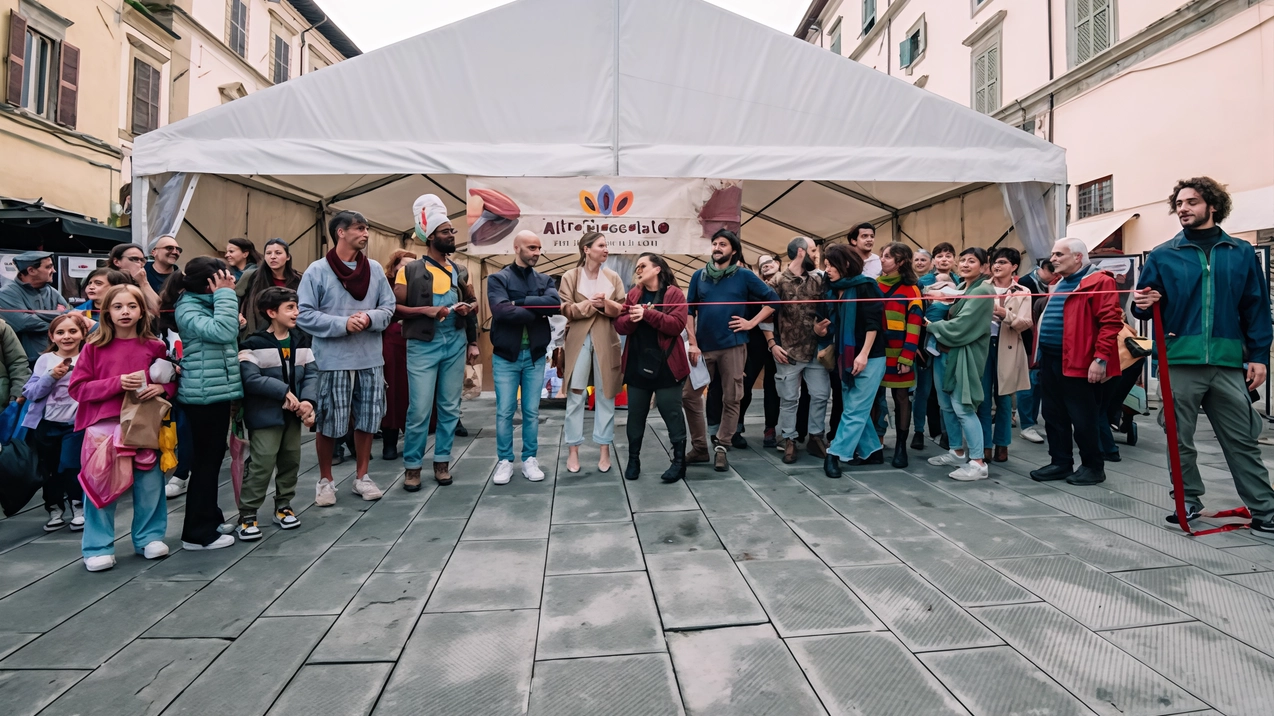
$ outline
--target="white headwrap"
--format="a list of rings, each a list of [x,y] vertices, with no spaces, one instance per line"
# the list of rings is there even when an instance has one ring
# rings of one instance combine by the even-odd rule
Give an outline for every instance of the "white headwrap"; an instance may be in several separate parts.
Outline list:
[[[440,198],[432,194],[427,194],[418,197],[414,204],[415,235],[418,241],[425,243],[433,232],[444,223],[449,221],[445,206]]]

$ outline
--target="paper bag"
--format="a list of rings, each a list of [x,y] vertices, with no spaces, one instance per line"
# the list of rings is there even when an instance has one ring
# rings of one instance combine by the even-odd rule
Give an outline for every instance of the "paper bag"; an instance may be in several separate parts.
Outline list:
[[[171,407],[170,403],[162,398],[155,397],[143,402],[138,400],[136,391],[125,391],[120,414],[120,428],[121,444],[130,447],[156,449],[160,448],[159,435],[164,417]]]
[[[482,390],[482,365],[466,365],[462,396],[463,400],[472,400],[480,397]]]

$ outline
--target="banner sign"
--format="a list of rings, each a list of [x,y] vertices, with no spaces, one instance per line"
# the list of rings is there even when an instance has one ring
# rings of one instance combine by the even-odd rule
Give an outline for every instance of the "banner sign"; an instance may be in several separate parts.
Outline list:
[[[704,255],[710,253],[710,237],[721,228],[739,231],[742,187],[740,181],[726,180],[604,177],[547,178],[516,177],[510,178],[469,177],[467,187],[469,241],[464,251],[476,255],[512,254],[515,234],[528,229],[540,237],[544,254],[574,254],[583,235],[596,230],[604,234],[611,254],[637,254],[644,253]]]

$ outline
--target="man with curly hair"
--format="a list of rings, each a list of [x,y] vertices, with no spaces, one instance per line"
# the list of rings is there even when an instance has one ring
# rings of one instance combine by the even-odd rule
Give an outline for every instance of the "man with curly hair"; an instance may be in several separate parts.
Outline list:
[[[1273,333],[1268,286],[1252,246],[1225,233],[1220,227],[1231,211],[1231,198],[1222,185],[1207,176],[1178,182],[1168,200],[1183,228],[1182,232],[1150,253],[1140,277],[1134,312],[1141,319],[1151,319],[1155,302],[1160,302],[1176,410],[1188,520],[1203,513],[1202,497],[1205,491],[1193,440],[1200,407],[1205,409],[1240,496],[1252,514],[1251,535],[1274,541],[1274,489],[1257,444],[1262,424],[1248,396],[1266,380]],[[1168,522],[1176,524],[1176,514],[1166,516]]]

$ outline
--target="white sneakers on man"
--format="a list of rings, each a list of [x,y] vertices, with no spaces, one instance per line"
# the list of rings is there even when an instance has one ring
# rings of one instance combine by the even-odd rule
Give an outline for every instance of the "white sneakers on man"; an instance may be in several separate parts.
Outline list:
[[[203,545],[182,541],[183,550],[192,551],[213,550],[225,548],[234,545],[236,540],[232,535],[226,534],[222,534],[215,540],[207,545]]]
[[[183,479],[173,476],[165,486],[165,493],[167,498],[170,499],[180,496],[186,493],[188,489],[188,479]]]
[[[142,554],[146,559],[151,560],[162,558],[169,554],[169,549],[163,541],[155,540],[145,545]]]
[[[510,480],[513,470],[513,466],[510,460],[500,460],[493,474],[493,483],[499,485],[507,484]]]
[[[83,561],[87,570],[91,572],[96,572],[108,570],[114,567],[116,563],[114,555],[101,555],[99,556],[85,557]]]
[[[949,477],[958,481],[975,481],[989,478],[989,472],[988,467],[985,463],[981,464],[970,461],[960,468],[949,473]]]
[[[1038,444],[1045,442],[1045,438],[1040,435],[1036,427],[1032,426],[1022,430],[1019,434],[1024,439],[1030,442]]]
[[[929,458],[928,463],[935,466],[951,466],[956,467],[964,465],[968,460],[966,456],[960,455],[953,450],[945,453]]]
[[[336,501],[336,493],[333,481],[321,478],[317,482],[316,487],[315,506],[324,507],[335,505]]]
[[[537,459],[534,457],[524,459],[522,466],[522,471],[524,476],[527,480],[535,482],[542,481],[545,476],[543,471],[539,468]]]
[[[366,501],[372,501],[380,499],[383,495],[382,490],[371,480],[369,475],[364,475],[355,480],[352,487],[353,493],[359,495]]]

